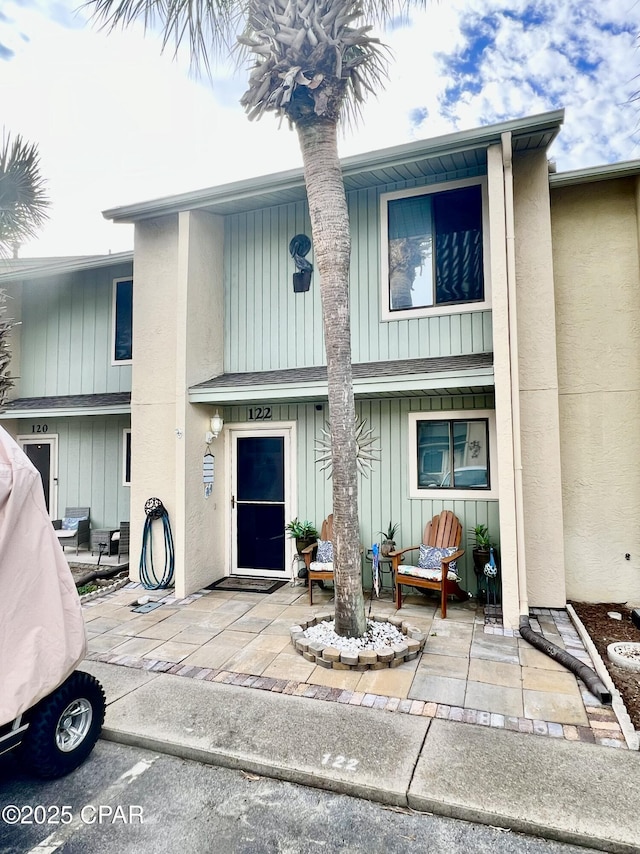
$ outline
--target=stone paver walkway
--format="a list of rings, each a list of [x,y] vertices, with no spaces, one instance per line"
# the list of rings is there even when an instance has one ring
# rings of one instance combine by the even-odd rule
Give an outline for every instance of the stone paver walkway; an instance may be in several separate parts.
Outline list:
[[[330,701],[501,728],[520,732],[623,748],[627,745],[613,709],[600,703],[573,674],[486,615],[476,603],[450,604],[446,621],[439,618],[437,602],[418,593],[405,597],[402,610],[397,611],[388,592],[371,604],[371,616],[399,616],[428,634],[423,654],[399,667],[359,672],[327,669],[307,661],[290,646],[289,628],[312,615],[331,611],[331,590],[314,592],[314,606],[308,605],[308,590],[288,584],[270,595],[204,589],[182,600],[129,583],[121,589],[84,602],[90,660]],[[531,627],[590,666],[591,661],[567,613],[563,610],[531,609]],[[162,601],[162,606],[144,615],[131,611],[138,596],[145,594]]]

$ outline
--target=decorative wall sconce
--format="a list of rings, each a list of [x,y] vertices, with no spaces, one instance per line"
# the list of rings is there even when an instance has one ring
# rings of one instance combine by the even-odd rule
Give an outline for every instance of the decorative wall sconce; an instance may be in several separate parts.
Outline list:
[[[218,410],[216,409],[215,415],[210,419],[210,430],[205,433],[205,440],[207,445],[211,443],[221,432],[224,424],[223,419]]]
[[[297,234],[291,240],[289,246],[289,251],[299,272],[293,273],[293,287],[294,293],[304,292],[309,290],[313,268],[312,264],[304,257],[308,254],[311,248],[311,240],[304,234]]]

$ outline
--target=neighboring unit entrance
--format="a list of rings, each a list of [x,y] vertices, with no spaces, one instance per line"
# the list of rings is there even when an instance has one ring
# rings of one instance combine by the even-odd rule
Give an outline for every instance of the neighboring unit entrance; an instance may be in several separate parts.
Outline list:
[[[35,439],[31,437],[18,437],[18,443],[29,459],[40,473],[42,480],[47,511],[52,519],[57,518],[57,436],[50,436],[45,439]]]
[[[287,578],[287,550],[285,538],[285,526],[290,498],[290,429],[268,429],[257,431],[231,430],[232,452],[231,468],[232,574]]]

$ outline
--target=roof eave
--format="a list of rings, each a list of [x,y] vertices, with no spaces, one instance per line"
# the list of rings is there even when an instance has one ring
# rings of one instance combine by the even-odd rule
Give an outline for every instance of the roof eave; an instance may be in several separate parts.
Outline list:
[[[70,259],[66,259],[43,266],[24,267],[0,274],[0,282],[17,281],[28,279],[44,278],[56,275],[64,275],[90,269],[95,269],[133,262],[134,256],[133,250],[114,254],[95,256],[80,256]]]
[[[417,141],[393,147],[351,156],[342,159],[343,176],[347,177],[378,168],[383,165],[391,167],[420,158],[434,158],[472,148],[484,148],[501,142],[502,134],[509,132],[517,139],[542,133],[551,133],[554,139],[564,119],[564,109],[504,122],[470,130],[461,131],[430,139]],[[170,215],[186,210],[193,210],[253,197],[258,198],[264,194],[300,188],[304,186],[303,169],[297,169],[243,180],[223,185],[104,210],[102,216],[115,222],[132,223],[138,220]]]
[[[0,412],[0,420],[11,420],[41,418],[58,418],[84,416],[127,415],[131,413],[131,404],[117,404],[109,406],[55,408],[49,407],[7,410]]]
[[[640,175],[640,159],[612,164],[607,164],[564,172],[549,174],[551,188],[604,181],[636,176]]]

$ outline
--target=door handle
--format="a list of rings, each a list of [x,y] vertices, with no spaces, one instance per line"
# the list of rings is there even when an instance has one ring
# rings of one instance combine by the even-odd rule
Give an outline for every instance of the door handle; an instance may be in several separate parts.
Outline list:
[[[231,506],[232,510],[235,509],[235,496],[232,495],[231,498]]]

